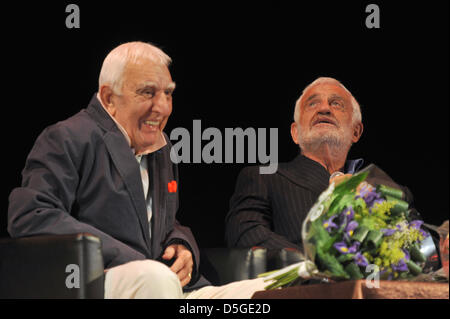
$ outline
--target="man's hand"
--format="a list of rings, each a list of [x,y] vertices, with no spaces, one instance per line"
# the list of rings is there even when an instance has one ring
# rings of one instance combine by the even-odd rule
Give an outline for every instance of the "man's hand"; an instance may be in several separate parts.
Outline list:
[[[164,260],[169,260],[175,257],[176,259],[170,268],[178,277],[181,283],[182,288],[190,282],[193,269],[193,260],[192,255],[189,249],[182,245],[178,244],[174,244],[167,247],[162,257]]]

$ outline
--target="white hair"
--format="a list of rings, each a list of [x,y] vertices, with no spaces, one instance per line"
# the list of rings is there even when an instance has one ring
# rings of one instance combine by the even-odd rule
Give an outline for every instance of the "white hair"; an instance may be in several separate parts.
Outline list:
[[[305,88],[302,92],[302,94],[298,100],[296,101],[293,119],[294,119],[294,123],[295,122],[299,121],[300,113],[300,106],[304,95],[307,90],[312,87],[317,85],[324,84],[336,84],[340,87],[344,89],[351,97],[351,102],[353,109],[352,119],[353,123],[362,122],[362,117],[360,108],[359,104],[350,92],[342,83],[335,79],[330,77],[319,77]]]
[[[168,55],[154,45],[147,43],[137,41],[135,42],[130,42],[122,44],[112,50],[106,57],[103,62],[99,77],[99,88],[104,85],[109,85],[116,94],[120,94],[123,86],[123,75],[125,67],[128,63],[134,63],[143,58],[148,59],[154,62],[169,66],[172,60]]]

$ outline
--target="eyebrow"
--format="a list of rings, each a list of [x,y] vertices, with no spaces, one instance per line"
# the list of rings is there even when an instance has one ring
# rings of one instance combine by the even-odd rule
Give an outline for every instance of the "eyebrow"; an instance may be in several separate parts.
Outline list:
[[[146,87],[148,87],[159,88],[157,83],[148,81],[149,82],[144,82],[140,88],[138,88],[138,90],[142,89]],[[166,89],[172,90],[173,91],[175,89],[176,85],[176,83],[174,82],[172,82],[168,84]]]
[[[341,99],[339,100],[343,100],[345,99],[341,96],[336,94],[332,94],[331,96],[330,94],[330,98]]]
[[[305,103],[319,96],[319,94],[314,94],[310,96],[305,100]]]
[[[172,82],[168,84],[167,89],[174,90],[175,90],[176,86],[176,83],[174,82]]]

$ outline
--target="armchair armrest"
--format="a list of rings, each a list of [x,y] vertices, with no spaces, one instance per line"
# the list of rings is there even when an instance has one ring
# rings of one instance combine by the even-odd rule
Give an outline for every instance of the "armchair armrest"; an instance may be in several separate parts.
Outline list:
[[[235,281],[256,278],[258,274],[266,272],[267,267],[266,248],[254,247],[252,248],[205,248],[201,250],[200,272],[214,285],[223,285]]]
[[[284,248],[282,249],[268,250],[267,254],[268,258],[268,266],[267,264],[268,271],[279,269],[286,267],[292,264],[300,262],[305,260],[304,255],[299,250],[292,248]]]
[[[52,235],[29,237],[14,239],[0,239],[0,298],[104,298],[104,269],[100,239],[90,234],[81,233],[70,235]]]

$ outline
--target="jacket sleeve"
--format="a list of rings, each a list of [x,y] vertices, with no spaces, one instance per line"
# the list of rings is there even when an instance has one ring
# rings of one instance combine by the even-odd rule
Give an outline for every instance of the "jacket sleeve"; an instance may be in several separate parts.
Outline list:
[[[195,284],[198,279],[200,275],[199,269],[200,261],[200,252],[198,246],[194,237],[189,227],[182,226],[178,221],[175,221],[174,229],[172,231],[169,235],[165,243],[165,248],[173,244],[179,244],[183,245],[190,250],[192,255],[194,264],[193,268],[192,279],[189,285]]]
[[[230,200],[230,208],[226,218],[226,240],[228,247],[247,247],[260,246],[271,249],[293,248],[301,251],[300,247],[291,242],[285,237],[277,234],[273,232],[272,217],[273,212],[270,201],[270,195],[268,189],[266,176],[260,174],[257,166],[244,168],[239,174],[236,185],[235,191]]]
[[[51,234],[69,234],[85,232],[96,236],[101,239],[105,269],[133,260],[146,258],[143,254],[133,249],[103,232],[91,225],[81,222],[71,215],[72,208],[75,203],[77,190],[80,178],[79,173],[80,167],[87,151],[87,146],[77,140],[77,137],[72,135],[69,130],[60,124],[56,124],[46,129],[38,138],[26,161],[25,167],[22,172],[22,182],[21,187],[15,188],[9,196],[8,219],[8,231],[12,237],[20,237]]]

